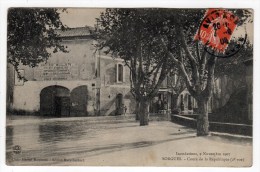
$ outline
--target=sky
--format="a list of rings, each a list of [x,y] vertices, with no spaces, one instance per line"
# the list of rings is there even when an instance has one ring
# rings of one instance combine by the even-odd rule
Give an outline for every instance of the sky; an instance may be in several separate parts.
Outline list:
[[[106,10],[103,8],[67,8],[67,12],[63,12],[60,14],[61,20],[63,23],[64,24],[71,28],[78,27],[90,26],[94,27],[94,24],[96,24],[96,18],[99,18],[101,12],[103,12]],[[252,23],[248,23],[247,25],[246,23],[246,31],[248,35],[248,38],[252,44],[253,38],[253,25]],[[239,29],[234,32],[233,37],[244,37],[245,33],[245,27],[240,27]]]
[[[105,11],[105,9],[97,8],[90,8],[86,9],[82,8],[68,8],[67,10],[67,14],[66,12],[61,13],[60,18],[63,23],[64,24],[71,28],[76,27],[83,27],[87,25],[88,26],[94,26],[94,25],[96,22],[96,18],[98,18],[99,17],[101,12]]]

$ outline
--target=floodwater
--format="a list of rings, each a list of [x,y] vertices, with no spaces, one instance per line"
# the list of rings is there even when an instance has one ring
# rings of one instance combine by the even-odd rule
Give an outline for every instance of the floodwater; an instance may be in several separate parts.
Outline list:
[[[45,164],[45,159],[47,164],[54,164],[59,163],[59,158],[78,158],[77,162],[81,160],[78,155],[83,154],[86,156],[90,156],[100,154],[109,150],[112,151],[113,149],[120,148],[120,146],[113,146],[106,144],[106,139],[115,139],[113,135],[119,128],[135,127],[139,125],[133,119],[122,119],[122,117],[100,117],[78,118],[44,118],[28,116],[13,116],[7,121],[6,134],[6,149],[7,163],[13,164],[26,165],[26,164],[35,163],[34,161],[41,161],[40,164]],[[107,131],[114,131],[111,133]]]
[[[117,153],[125,151],[124,155],[129,153],[129,158],[132,151],[151,151],[151,148],[173,142],[183,145],[181,142],[187,141],[188,144],[192,139],[196,138],[196,134],[194,130],[166,121],[154,122],[150,122],[149,126],[142,127],[132,118],[122,116],[110,117],[52,118],[26,117],[12,116],[7,119],[6,136],[6,161],[8,165],[105,165],[105,160],[110,165],[126,165],[129,161],[126,157],[126,162],[118,163],[121,157],[117,157],[116,161],[112,160]],[[230,145],[248,146],[250,151],[251,143],[234,142]],[[167,152],[168,146],[161,146],[159,152]],[[209,142],[221,142],[212,138],[205,141]],[[137,163],[132,165],[138,165],[138,161]]]

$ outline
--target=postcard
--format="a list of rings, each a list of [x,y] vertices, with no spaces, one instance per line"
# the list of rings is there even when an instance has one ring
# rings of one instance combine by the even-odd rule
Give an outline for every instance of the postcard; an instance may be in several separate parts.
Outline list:
[[[251,167],[253,163],[253,67],[254,57],[254,10],[249,8],[97,8],[74,8],[12,7],[7,10],[7,29],[6,134],[6,165],[11,166],[139,166],[184,167]]]

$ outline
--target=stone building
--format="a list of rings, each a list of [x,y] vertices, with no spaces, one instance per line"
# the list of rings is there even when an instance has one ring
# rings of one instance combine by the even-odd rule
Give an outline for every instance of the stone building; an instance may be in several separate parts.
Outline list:
[[[135,104],[134,100],[130,92],[129,69],[125,67],[122,60],[106,55],[102,52],[96,50],[94,41],[91,36],[91,27],[82,27],[80,28],[74,28],[63,31],[58,30],[57,32],[62,39],[62,44],[67,47],[68,53],[58,52],[51,55],[47,62],[40,63],[38,67],[32,68],[20,65],[19,70],[20,74],[25,77],[27,81],[21,80],[18,77],[12,66],[8,64],[8,78],[7,103],[8,109],[20,112],[40,113],[42,115],[71,116],[111,115],[122,114],[126,109],[126,113],[131,113]]]

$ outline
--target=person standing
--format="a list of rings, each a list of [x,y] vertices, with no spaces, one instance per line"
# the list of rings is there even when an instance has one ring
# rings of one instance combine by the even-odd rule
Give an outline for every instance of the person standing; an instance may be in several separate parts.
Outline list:
[[[126,115],[127,107],[128,106],[124,105],[124,115]]]

